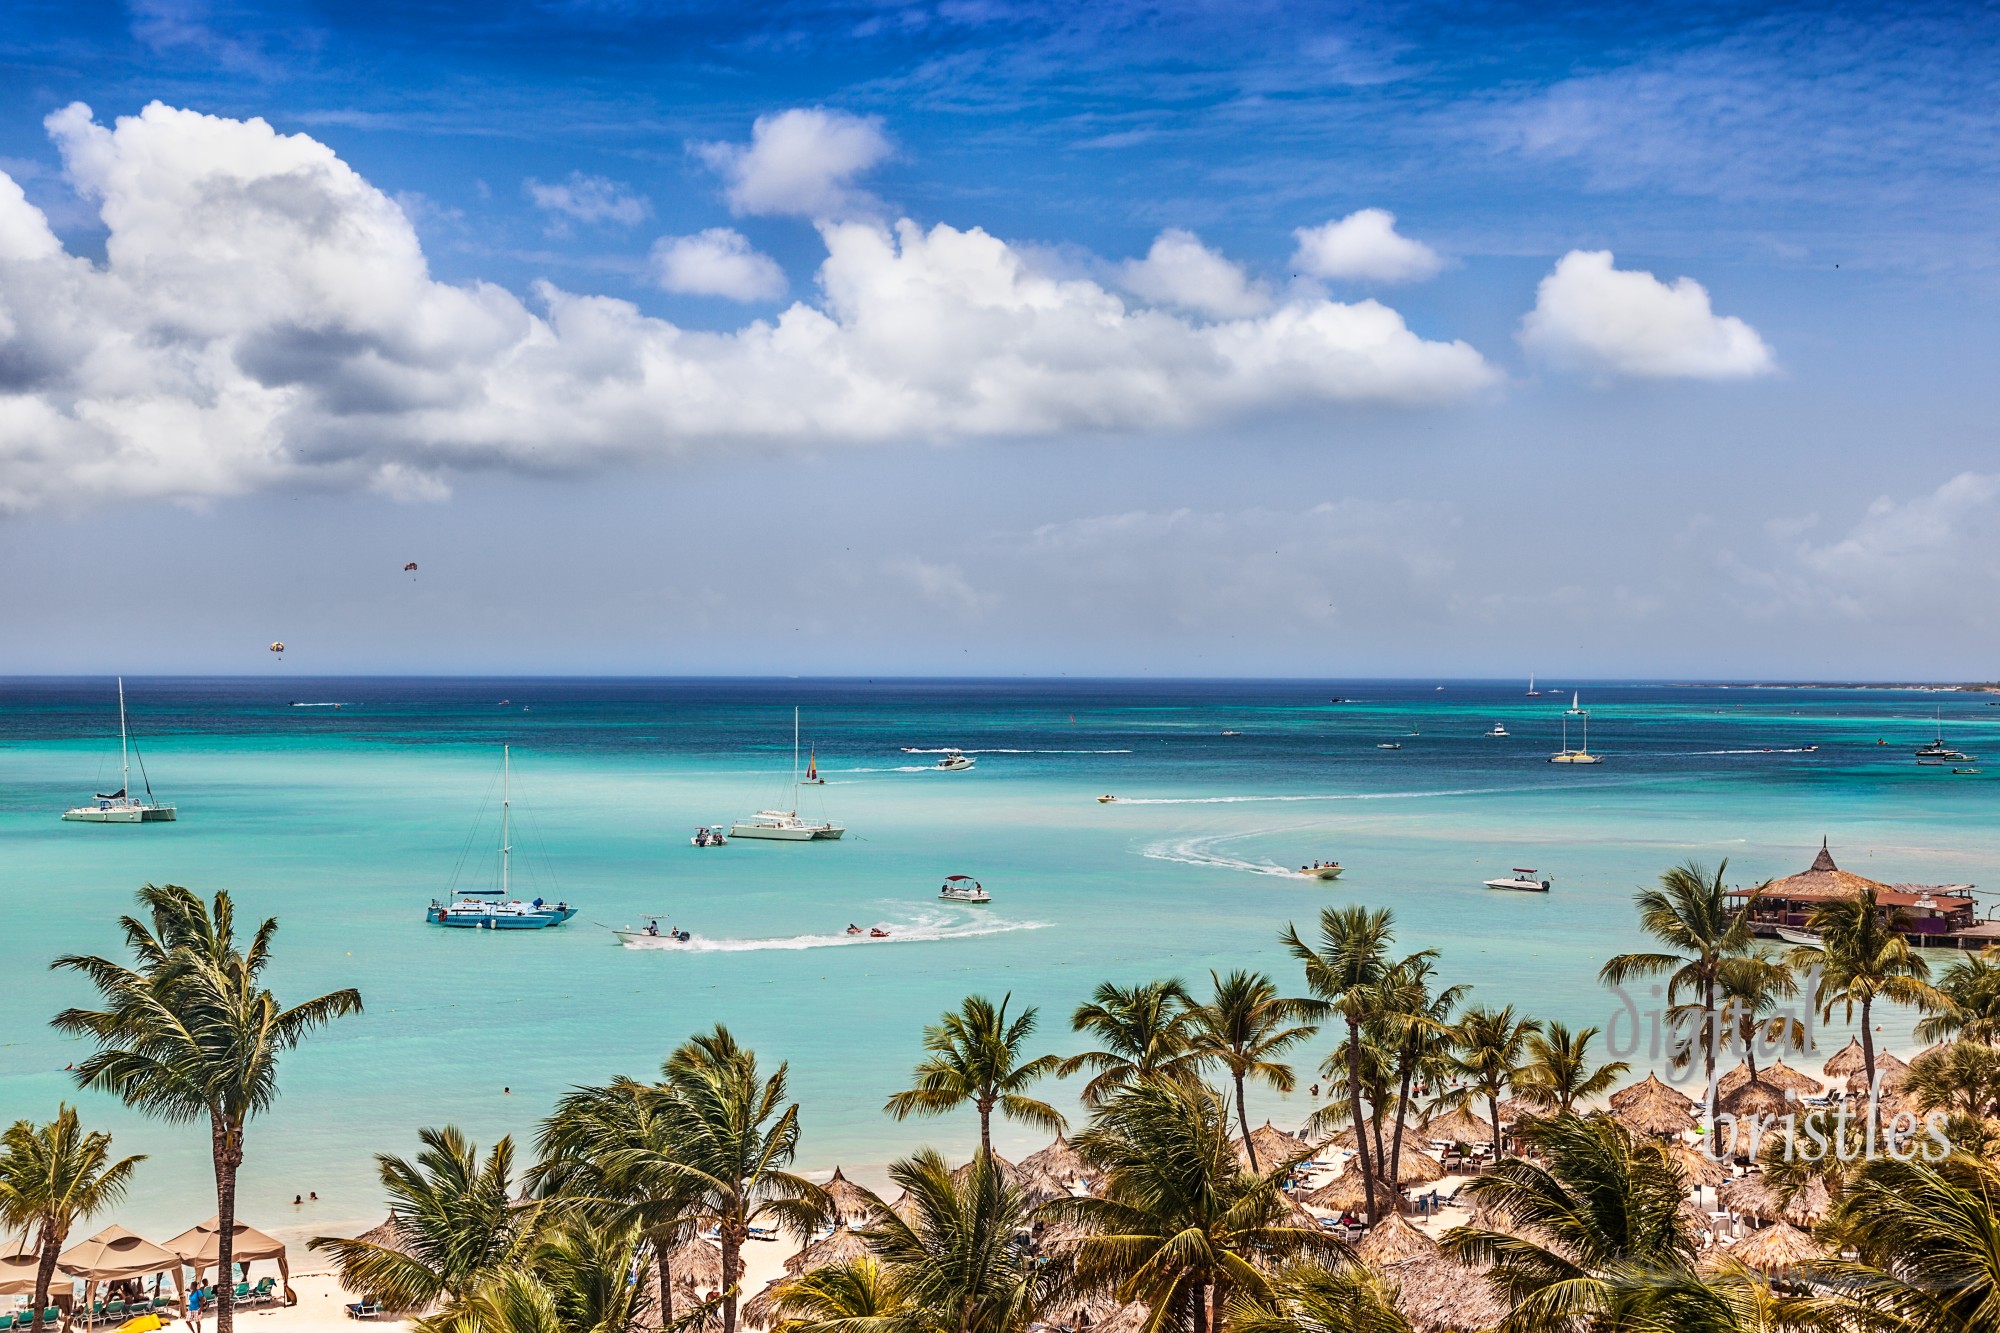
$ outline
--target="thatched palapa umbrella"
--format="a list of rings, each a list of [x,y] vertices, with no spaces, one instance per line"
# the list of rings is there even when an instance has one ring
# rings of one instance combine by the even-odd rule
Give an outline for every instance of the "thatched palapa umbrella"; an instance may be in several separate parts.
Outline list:
[[[1274,1165],[1306,1156],[1311,1152],[1311,1146],[1301,1139],[1284,1131],[1277,1130],[1268,1119],[1265,1124],[1251,1131],[1247,1142],[1254,1148],[1259,1169],[1268,1172]],[[1251,1157],[1242,1139],[1235,1141],[1239,1160],[1247,1167]]]
[[[1396,1164],[1399,1183],[1404,1186],[1429,1184],[1442,1179],[1445,1173],[1441,1163],[1429,1154],[1406,1145],[1403,1149]]]
[[[778,1315],[775,1298],[788,1279],[778,1278],[769,1282],[757,1293],[742,1304],[739,1314],[743,1323],[754,1328],[768,1328],[774,1323]]]
[[[1909,1068],[1908,1064],[1892,1054],[1879,1051],[1876,1058],[1876,1072],[1880,1088],[1885,1094],[1900,1089]],[[1865,1069],[1856,1069],[1848,1078],[1846,1086],[1850,1094],[1865,1096],[1870,1090]]]
[[[1641,1101],[1660,1099],[1670,1101],[1677,1099],[1692,1111],[1694,1104],[1689,1098],[1662,1082],[1653,1074],[1648,1074],[1647,1078],[1610,1095],[1609,1103],[1613,1111],[1622,1111]]]
[[[875,1202],[869,1191],[845,1176],[838,1165],[832,1176],[822,1188],[831,1202],[835,1221],[841,1223],[866,1222],[872,1215]]]
[[[1783,1210],[1782,1202],[1761,1174],[1754,1174],[1724,1184],[1717,1189],[1717,1199],[1724,1209],[1736,1215],[1760,1221],[1774,1221],[1781,1217]]]
[[[1759,1079],[1783,1090],[1805,1095],[1819,1095],[1825,1091],[1824,1081],[1800,1070],[1792,1068],[1782,1058],[1758,1072]]]
[[[1677,1142],[1667,1145],[1667,1154],[1681,1169],[1691,1185],[1712,1187],[1721,1185],[1733,1177],[1728,1167],[1701,1148]]]
[[[1808,1235],[1782,1220],[1754,1232],[1728,1247],[1728,1254],[1749,1267],[1768,1273],[1777,1273],[1823,1257],[1825,1253]]]
[[[1782,1090],[1759,1079],[1744,1084],[1717,1102],[1718,1109],[1740,1119],[1779,1118],[1796,1109]]]
[[[1358,1211],[1366,1208],[1367,1200],[1362,1177],[1358,1169],[1351,1169],[1302,1197],[1302,1203],[1336,1213]],[[1378,1179],[1375,1192],[1378,1207],[1386,1206],[1386,1211],[1392,1211],[1400,1199],[1400,1191],[1386,1182]]]
[[[1090,1333],[1137,1333],[1144,1328],[1150,1317],[1151,1308],[1143,1303],[1133,1302],[1121,1307],[1106,1321],[1092,1324]]]
[[[795,1276],[827,1266],[848,1262],[869,1253],[868,1247],[857,1233],[845,1225],[838,1225],[832,1233],[785,1260],[784,1267],[788,1274]]]
[[[1510,1301],[1488,1281],[1484,1273],[1460,1263],[1433,1246],[1431,1251],[1398,1261],[1372,1265],[1381,1276],[1397,1287],[1396,1305],[1415,1333],[1459,1333],[1463,1330],[1493,1329],[1510,1313]]]
[[[1833,1210],[1833,1201],[1825,1184],[1819,1177],[1811,1177],[1794,1192],[1783,1208],[1782,1219],[1794,1226],[1808,1229],[1815,1226]]]
[[[1865,1068],[1865,1055],[1860,1041],[1858,1037],[1851,1039],[1847,1046],[1830,1058],[1823,1067],[1824,1074],[1830,1079],[1843,1079]]]
[[[1088,1178],[1094,1174],[1082,1155],[1059,1132],[1052,1143],[1023,1159],[1022,1168],[1040,1172],[1057,1181],[1067,1183]]]
[[[1411,1259],[1436,1255],[1440,1248],[1435,1240],[1400,1215],[1392,1215],[1369,1229],[1363,1238],[1355,1247],[1355,1255],[1368,1267],[1377,1268]]]
[[[1425,1122],[1415,1133],[1423,1142],[1465,1143],[1475,1145],[1491,1142],[1493,1135],[1491,1124],[1473,1115],[1463,1107],[1458,1108]]]
[[[719,1289],[723,1284],[722,1252],[718,1244],[696,1237],[668,1251],[667,1266],[676,1287]],[[738,1265],[740,1279],[743,1262],[739,1256]]]
[[[1632,1099],[1612,1111],[1613,1118],[1633,1133],[1666,1137],[1676,1136],[1693,1128],[1696,1122],[1693,1104],[1684,1096],[1660,1083],[1657,1091],[1648,1091],[1646,1095]]]

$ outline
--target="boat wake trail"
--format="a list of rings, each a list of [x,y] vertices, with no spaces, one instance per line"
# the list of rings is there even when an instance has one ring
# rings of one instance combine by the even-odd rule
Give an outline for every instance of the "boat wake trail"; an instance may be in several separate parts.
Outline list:
[[[624,948],[690,953],[722,953],[764,951],[794,951],[818,948],[932,942],[972,938],[1045,928],[1052,922],[997,920],[982,913],[975,917],[937,912],[923,913],[907,919],[863,923],[864,929],[881,929],[889,932],[885,938],[872,938],[868,934],[848,935],[843,932],[764,938],[709,938],[696,933],[686,943],[663,937],[637,937],[620,940]]]
[[[1138,798],[1119,796],[1115,805],[1187,805],[1263,803],[1330,802],[1417,799],[1500,793],[1511,789],[1501,788],[1467,788],[1401,792],[1319,794]]]
[[[1036,749],[1014,748],[966,748],[955,752],[970,755],[991,754],[1031,755],[1104,755],[1133,753],[1132,749]],[[955,751],[944,748],[901,747],[901,752],[907,754],[943,754]]]
[[[1273,830],[1187,838],[1160,842],[1145,847],[1141,853],[1149,858],[1206,868],[1220,869],[1247,873],[1297,878],[1296,871],[1269,861],[1253,861],[1230,855],[1219,849],[1225,844]]]

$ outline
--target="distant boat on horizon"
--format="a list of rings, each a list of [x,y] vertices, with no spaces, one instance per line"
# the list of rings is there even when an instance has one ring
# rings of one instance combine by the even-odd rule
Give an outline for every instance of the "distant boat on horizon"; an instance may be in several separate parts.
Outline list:
[[[124,692],[121,675],[117,680],[121,753],[121,785],[114,794],[96,793],[94,803],[66,810],[62,816],[63,821],[108,823],[174,822],[178,818],[175,806],[159,804],[154,798],[142,756],[140,760],[142,780],[146,793],[144,800],[130,796],[129,781],[130,762],[137,746],[129,740]]]
[[[1535,677],[1532,672],[1526,693],[1526,697],[1541,697],[1541,692],[1536,688]]]

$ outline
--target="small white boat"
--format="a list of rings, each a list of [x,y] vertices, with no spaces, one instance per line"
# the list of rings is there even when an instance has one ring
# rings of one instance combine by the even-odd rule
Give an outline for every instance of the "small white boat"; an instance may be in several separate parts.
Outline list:
[[[130,795],[129,779],[130,759],[135,747],[130,743],[127,729],[125,700],[121,676],[118,681],[122,781],[118,790],[111,794],[96,793],[94,803],[65,810],[62,820],[74,822],[119,823],[170,822],[177,820],[176,807],[154,801],[142,757],[140,763],[146,795],[143,800]]]
[[[1105,794],[1096,798],[1099,803],[1115,803],[1118,799],[1115,795]]]
[[[961,771],[974,767],[975,760],[956,748],[947,748],[934,766],[938,771]]]
[[[990,896],[977,881],[968,876],[955,874],[946,878],[938,895],[941,900],[973,904],[985,904],[990,902]]]
[[[1779,938],[1789,944],[1811,947],[1821,947],[1823,938],[1815,932],[1798,927],[1780,925],[1773,928]]]
[[[1510,734],[1503,724],[1496,722],[1487,732],[1483,733],[1486,737],[1499,738],[1508,737]]]
[[[662,941],[666,943],[688,943],[692,938],[691,933],[671,925],[663,930],[656,919],[650,919],[644,928],[627,927],[612,930],[622,943],[649,943],[653,941]]]
[[[1380,750],[1397,751],[1403,748],[1401,744],[1396,742],[1384,742],[1377,744],[1376,748]]]
[[[1532,672],[1526,693],[1526,697],[1540,697],[1542,692],[1536,688],[1535,677]]]
[[[707,825],[698,827],[690,839],[691,845],[700,848],[726,846],[728,841],[724,825]]]
[[[1588,711],[1580,708],[1577,694],[1573,692],[1572,707],[1563,714],[1562,749],[1547,761],[1556,764],[1583,765],[1597,765],[1604,763],[1603,756],[1591,754],[1588,750]],[[1582,736],[1580,748],[1573,750],[1568,746],[1567,733],[1568,719],[1573,716],[1581,718]]]
[[[1316,862],[1309,865],[1301,865],[1299,873],[1303,876],[1331,881],[1337,879],[1345,868],[1336,861]]]
[[[1511,876],[1485,880],[1484,886],[1493,889],[1533,892],[1548,892],[1552,886],[1552,878],[1541,877],[1535,868],[1513,868]]]

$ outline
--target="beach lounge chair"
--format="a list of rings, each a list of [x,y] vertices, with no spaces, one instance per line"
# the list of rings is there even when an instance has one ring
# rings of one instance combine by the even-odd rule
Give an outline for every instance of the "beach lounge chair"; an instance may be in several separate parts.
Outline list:
[[[0,1333],[4,1333],[14,1327],[15,1317],[11,1312],[6,1314],[0,1314]],[[29,1323],[32,1324],[32,1318]]]
[[[380,1313],[380,1307],[371,1300],[365,1300],[361,1302],[345,1304],[344,1309],[349,1318],[359,1320],[376,1318]]]
[[[267,1303],[275,1299],[276,1279],[267,1275],[256,1284],[251,1293],[253,1299],[261,1303]]]

